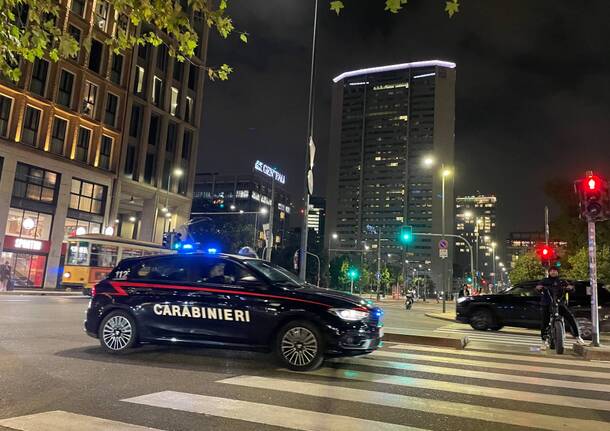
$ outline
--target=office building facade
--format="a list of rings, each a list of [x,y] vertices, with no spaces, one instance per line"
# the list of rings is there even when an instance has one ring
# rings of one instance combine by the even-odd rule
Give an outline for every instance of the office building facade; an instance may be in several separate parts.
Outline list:
[[[455,202],[455,228],[456,234],[463,236],[473,248],[475,268],[479,268],[482,277],[489,277],[493,267],[492,263],[493,253],[492,246],[494,242],[498,244],[496,230],[496,215],[497,197],[493,195],[484,195],[479,194],[470,196],[457,196]],[[470,251],[466,243],[460,239],[456,239],[455,248],[456,263],[461,274],[470,273]]]
[[[265,237],[263,231],[263,226],[269,223],[270,210],[272,203],[272,190],[274,189],[274,203],[275,207],[273,228],[276,246],[280,247],[285,244],[290,226],[290,217],[294,209],[289,196],[284,186],[276,181],[274,187],[271,178],[261,173],[255,171],[249,174],[233,175],[223,175],[215,173],[197,173],[195,179],[192,210],[192,218],[202,217],[221,217],[225,222],[240,224],[246,223],[251,225],[255,224],[257,243],[257,248],[263,247]],[[212,213],[228,213],[216,216]]]
[[[318,196],[311,196],[309,201],[308,222],[308,227],[310,231],[310,236],[313,230],[314,242],[317,246],[321,245],[324,239],[325,233],[326,207],[326,199]]]
[[[166,195],[162,182],[148,183],[139,180],[151,161],[138,154],[138,176],[126,177],[127,140],[132,144],[130,113],[135,103],[141,102],[143,107],[153,111],[149,98],[140,100],[133,93],[135,66],[142,60],[131,50],[118,54],[113,53],[104,42],[121,27],[131,32],[141,30],[132,27],[127,16],[117,15],[106,0],[61,1],[56,25],[69,32],[80,44],[90,37],[91,45],[89,51],[82,49],[76,57],[53,62],[48,59],[38,59],[33,63],[22,60],[20,66],[22,73],[19,82],[0,80],[0,201],[7,203],[0,206],[0,260],[9,263],[15,287],[56,288],[60,283],[65,239],[76,234],[92,233],[117,234],[143,240],[160,240],[160,235],[152,236],[153,217],[145,212],[143,204],[155,196]],[[168,196],[178,219],[188,217],[194,168],[191,163],[196,157],[197,130],[200,107],[193,110],[194,124],[187,125],[184,105],[180,105],[175,115],[164,115],[162,125],[176,121],[175,151],[170,159],[184,162],[185,174],[182,185],[175,184]],[[189,88],[188,74],[179,81],[172,81],[173,87],[181,83],[180,104],[188,95],[201,101],[203,74],[199,70],[195,92]],[[138,229],[131,229],[122,222],[130,218]],[[143,152],[141,143],[146,142],[141,135],[137,152]],[[152,80],[153,73],[147,71],[144,78]],[[205,49],[200,49],[200,59],[204,58]],[[204,48],[208,38],[201,37]],[[188,129],[193,137],[185,137]],[[173,63],[166,54],[168,64]]]
[[[337,233],[336,248],[352,250],[357,253],[367,249],[376,254],[379,241],[383,259],[403,256],[411,261],[431,267],[435,282],[439,284],[443,266],[438,249],[438,238],[422,236],[416,233],[440,233],[442,229],[441,183],[440,166],[453,166],[454,151],[455,64],[442,61],[422,61],[346,72],[334,78],[330,151],[328,171],[326,234]],[[453,224],[453,180],[448,178],[445,185],[446,233],[451,233]],[[416,238],[405,252],[397,238],[402,225],[412,225]],[[427,157],[434,157],[438,164],[431,168],[424,167],[423,160]],[[445,268],[451,269],[452,253],[449,253]]]

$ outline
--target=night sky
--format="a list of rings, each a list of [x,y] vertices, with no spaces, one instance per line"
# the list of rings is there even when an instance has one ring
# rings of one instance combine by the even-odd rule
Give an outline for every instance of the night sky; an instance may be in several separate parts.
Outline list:
[[[610,2],[604,0],[583,2],[535,0],[462,0],[461,12],[450,20],[444,12],[444,0],[411,0],[397,16],[383,11],[383,0],[345,0],[346,8],[339,17],[328,9],[328,0],[321,0],[316,76],[315,137],[317,145],[316,194],[325,194],[332,77],[352,69],[436,58],[457,62],[456,115],[456,194],[471,194],[477,192],[497,194],[499,241],[515,230],[542,230],[544,205],[550,203],[542,191],[546,179],[561,177],[571,180],[590,168],[610,176]],[[287,184],[296,204],[302,192],[313,0],[230,0],[230,11],[238,28],[250,33],[249,44],[213,37],[210,44],[209,65],[230,64],[235,70],[229,81],[206,83],[202,142],[199,153],[199,172],[248,173],[257,157],[274,165],[287,174]]]

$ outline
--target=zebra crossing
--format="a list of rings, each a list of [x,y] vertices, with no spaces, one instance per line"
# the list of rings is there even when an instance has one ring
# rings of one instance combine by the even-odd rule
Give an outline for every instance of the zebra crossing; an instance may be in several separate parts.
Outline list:
[[[494,344],[499,344],[511,346],[518,346],[534,348],[538,348],[541,344],[541,340],[539,335],[535,333],[525,333],[521,334],[498,331],[493,331],[485,332],[475,330],[463,324],[453,323],[434,330],[434,332],[442,334],[455,334],[468,336],[469,342],[474,342]],[[565,349],[571,349],[574,343],[574,339],[570,334],[566,334],[565,345]]]
[[[390,344],[376,352],[362,357],[328,359],[324,368],[306,373],[298,373],[280,369],[257,373],[227,375],[201,387],[197,393],[173,388],[118,398],[116,402],[133,410],[133,424],[74,412],[50,411],[0,420],[0,429],[27,431],[165,431],[198,429],[231,430],[247,429],[263,430],[280,428],[305,431],[382,431],[501,430],[530,429],[596,431],[610,428],[610,363],[581,361],[575,358],[536,354],[521,354],[474,350],[459,350],[404,344]],[[196,423],[175,428],[157,427],[145,419],[149,411],[137,409],[158,409],[166,415],[195,415]],[[229,421],[208,428],[205,421],[213,418]]]

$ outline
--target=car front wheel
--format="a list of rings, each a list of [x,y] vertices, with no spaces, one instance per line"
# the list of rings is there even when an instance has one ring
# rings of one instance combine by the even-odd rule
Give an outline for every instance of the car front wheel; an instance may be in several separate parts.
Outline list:
[[[107,352],[116,354],[125,352],[131,348],[136,344],[137,337],[135,321],[131,315],[124,311],[118,310],[109,313],[103,320],[100,326],[99,333],[99,337],[102,348]]]
[[[276,344],[276,354],[283,365],[292,370],[297,371],[308,371],[313,370],[321,366],[324,360],[323,349],[323,339],[317,327],[310,323],[305,321],[294,321],[288,323],[279,331]]]
[[[489,310],[484,309],[480,309],[475,311],[472,315],[470,319],[470,324],[473,329],[482,331],[486,331],[496,325],[493,316]]]

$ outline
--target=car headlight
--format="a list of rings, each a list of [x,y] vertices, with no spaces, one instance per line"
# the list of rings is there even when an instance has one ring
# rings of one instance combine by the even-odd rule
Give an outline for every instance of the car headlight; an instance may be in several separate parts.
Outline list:
[[[343,320],[350,321],[357,321],[365,319],[369,316],[369,312],[361,310],[355,309],[332,308],[329,311],[337,316]]]
[[[64,279],[65,277],[66,279],[71,277],[71,273],[69,272],[64,272],[63,275]]]

